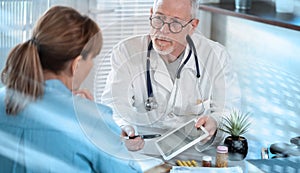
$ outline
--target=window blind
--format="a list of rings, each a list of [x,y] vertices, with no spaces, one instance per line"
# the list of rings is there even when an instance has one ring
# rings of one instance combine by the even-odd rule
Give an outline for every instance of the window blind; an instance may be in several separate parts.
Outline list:
[[[8,54],[11,49],[17,44],[26,41],[30,37],[32,30],[33,25],[42,12],[44,12],[48,7],[50,1],[30,0],[0,0],[0,57],[1,61],[0,62],[0,70],[2,70]],[[0,86],[2,86],[1,81]]]
[[[94,7],[90,7],[90,14],[98,23],[102,30],[103,38],[104,42],[102,50],[99,56],[95,60],[95,65],[93,70],[83,85],[93,91],[96,102],[101,102],[101,96],[103,92],[106,82],[108,74],[111,70],[110,63],[110,54],[113,46],[117,44],[120,41],[128,37],[135,35],[141,34],[145,34],[149,32],[149,21],[150,9],[153,3],[153,0],[114,0],[108,1],[102,0],[98,0]]]
[[[69,1],[67,0],[49,0],[45,1],[37,0],[0,0],[0,35],[1,39],[0,44],[0,56],[2,61],[0,61],[0,69],[2,69],[8,53],[11,48],[17,44],[28,40],[31,35],[32,28],[36,21],[50,6],[57,5],[64,5],[73,7],[82,13],[86,13],[98,23],[102,30],[103,38],[104,42],[102,50],[100,54],[95,60],[95,64],[91,72],[82,85],[83,88],[88,88],[94,95],[96,101],[100,101],[101,95],[104,89],[108,73],[111,69],[110,64],[110,53],[113,46],[123,39],[134,35],[147,33],[149,30],[149,22],[148,18],[150,13],[150,9],[152,6],[153,0],[84,0]]]
[[[0,71],[2,71],[5,62],[10,50],[15,46],[20,43],[24,42],[30,38],[32,33],[32,29],[34,25],[38,19],[50,6],[57,5],[63,5],[75,7],[77,1],[55,0],[0,0],[0,60],[1,58],[0,65]],[[86,1],[82,1],[82,3],[86,3],[89,1],[87,0]],[[2,84],[0,81],[0,88]]]

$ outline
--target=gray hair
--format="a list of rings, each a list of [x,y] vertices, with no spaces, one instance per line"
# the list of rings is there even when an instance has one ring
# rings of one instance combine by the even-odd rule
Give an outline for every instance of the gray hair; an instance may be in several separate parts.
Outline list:
[[[193,18],[197,18],[198,11],[198,7],[199,5],[198,0],[190,0],[191,8],[191,17]],[[164,1],[162,0],[154,0],[153,6],[153,10],[155,10],[157,6],[159,1]]]

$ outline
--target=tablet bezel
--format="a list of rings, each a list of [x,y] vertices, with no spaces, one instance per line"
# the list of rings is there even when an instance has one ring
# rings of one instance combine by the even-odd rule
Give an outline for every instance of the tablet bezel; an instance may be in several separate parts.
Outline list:
[[[205,138],[209,135],[208,131],[202,126],[200,126],[200,128],[203,132],[203,135],[202,135],[195,139],[191,142],[185,145],[171,154],[167,156],[165,154],[158,143],[171,135],[176,132],[180,129],[184,128],[186,126],[192,122],[195,122],[195,119],[193,119],[189,121],[181,126],[177,128],[160,138],[155,142],[155,144],[158,150],[164,159],[165,160],[169,160],[176,156],[187,149],[199,142]]]

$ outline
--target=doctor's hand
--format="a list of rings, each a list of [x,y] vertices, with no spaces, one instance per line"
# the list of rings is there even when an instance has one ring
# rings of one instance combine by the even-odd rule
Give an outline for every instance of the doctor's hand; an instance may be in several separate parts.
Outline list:
[[[136,151],[141,150],[144,146],[145,142],[144,141],[141,137],[137,137],[133,139],[127,139],[125,140],[125,144],[128,150],[131,151]],[[131,136],[132,138],[135,134],[135,131],[133,127],[129,125],[126,125],[121,127],[122,131],[122,137]]]
[[[200,126],[202,126],[209,132],[209,136],[202,140],[203,141],[200,141],[205,143],[211,139],[215,133],[217,129],[217,123],[215,119],[207,115],[205,115],[198,118],[198,119],[196,123],[195,122],[195,126],[196,128],[200,128]]]

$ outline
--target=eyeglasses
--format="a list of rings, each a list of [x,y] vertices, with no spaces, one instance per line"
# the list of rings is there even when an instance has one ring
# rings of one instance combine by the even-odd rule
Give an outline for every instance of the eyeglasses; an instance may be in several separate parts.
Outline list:
[[[185,27],[193,21],[195,19],[192,19],[184,25],[181,23],[177,21],[173,21],[168,23],[163,20],[162,20],[160,16],[156,16],[152,17],[149,17],[151,26],[155,29],[160,29],[166,24],[167,24],[171,33],[180,33],[183,29]]]

